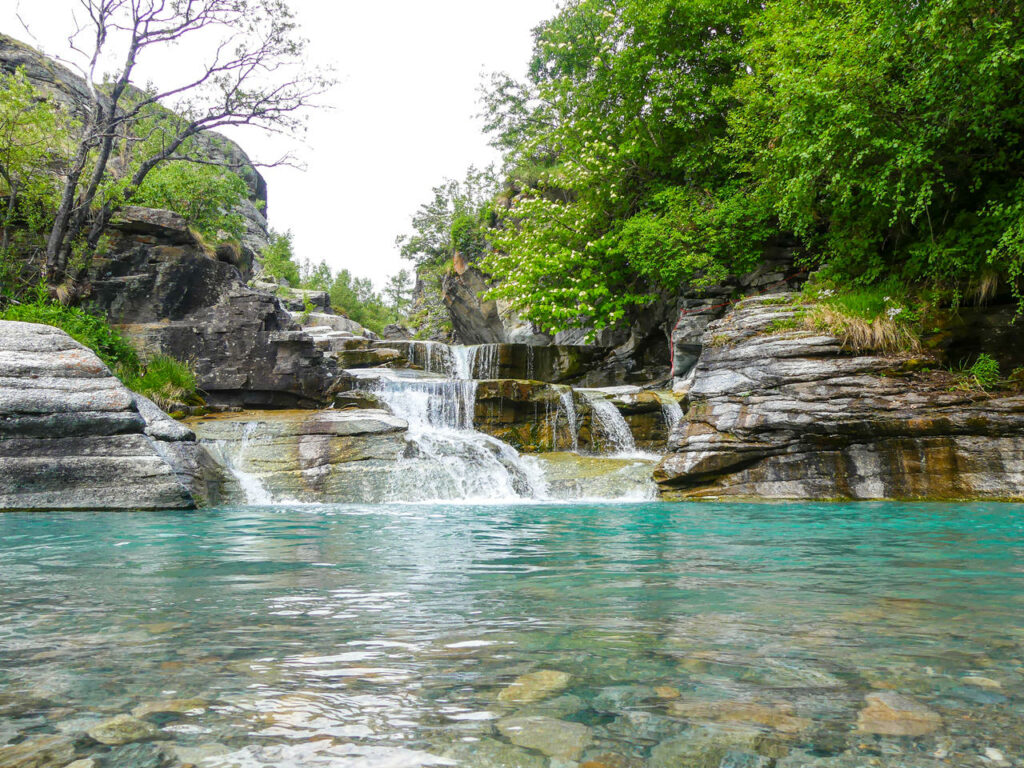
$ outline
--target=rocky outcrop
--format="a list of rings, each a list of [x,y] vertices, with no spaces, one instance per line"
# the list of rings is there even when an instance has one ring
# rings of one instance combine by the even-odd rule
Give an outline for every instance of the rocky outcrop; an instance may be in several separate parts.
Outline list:
[[[837,337],[802,329],[787,295],[741,301],[722,319],[708,324],[702,338],[703,351],[695,367],[686,417],[671,439],[670,450],[654,474],[665,499],[724,497],[883,499],[1023,498],[1024,490],[1024,396],[989,397],[981,393],[951,390],[950,374],[923,370],[926,360],[845,352]]]
[[[383,411],[358,409],[341,411],[278,411],[205,417],[189,420],[188,424],[218,462],[229,469],[230,475],[224,492],[231,501],[259,503],[252,493],[266,493],[268,498],[318,502],[377,502],[387,500],[408,477],[408,472],[399,472],[396,463],[406,452],[407,423]]]
[[[229,168],[242,178],[248,187],[249,197],[241,202],[237,211],[244,218],[246,230],[242,237],[242,255],[245,263],[251,265],[255,254],[259,253],[269,245],[269,235],[266,217],[267,199],[266,182],[241,147],[224,136],[213,132],[206,132],[193,137],[194,154],[206,160]],[[80,76],[26,44],[0,33],[0,70],[11,74],[21,68],[35,88],[79,119],[83,119],[91,98],[85,82]]]
[[[0,510],[24,509],[55,510],[84,509],[185,509],[216,500],[220,476],[190,430],[173,421],[148,400],[127,390],[94,353],[58,329],[43,325],[0,321]]]
[[[255,280],[250,285],[256,290],[276,296],[287,310],[293,313],[317,312],[330,314],[332,310],[329,294],[325,291],[300,289],[277,283],[260,280]]]
[[[235,266],[215,259],[200,246],[179,216],[169,212],[134,208],[123,211],[110,227],[110,245],[104,256],[96,258],[90,271],[91,301],[146,352],[167,354],[193,364],[199,386],[212,404],[264,407],[312,406],[329,402],[343,379],[308,335],[304,334],[274,296],[247,287]]]

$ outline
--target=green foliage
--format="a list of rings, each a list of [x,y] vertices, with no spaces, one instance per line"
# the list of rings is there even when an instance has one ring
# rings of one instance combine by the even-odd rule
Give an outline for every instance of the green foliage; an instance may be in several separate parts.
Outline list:
[[[987,391],[997,386],[1001,380],[999,362],[986,353],[981,353],[970,367],[957,372],[959,380],[954,388],[962,390],[978,390]]]
[[[43,231],[49,226],[57,200],[58,192],[57,171],[60,167],[67,149],[73,124],[67,117],[32,86],[20,68],[14,74],[0,73],[0,194],[4,198],[0,204],[0,227],[3,231],[3,241],[0,247],[6,247],[11,240],[11,227],[16,224],[34,231]]]
[[[440,186],[434,188],[431,201],[421,206],[411,221],[413,234],[400,236],[395,240],[401,255],[417,264],[449,262],[456,252],[471,263],[479,261],[487,251],[487,231],[491,218],[491,201],[497,189],[493,169],[480,171],[471,166],[462,182],[447,178]]]
[[[329,286],[329,293],[333,307],[348,317],[376,333],[380,333],[386,325],[396,322],[399,318],[399,308],[387,304],[382,296],[374,291],[372,282],[367,278],[354,277],[348,270],[342,269],[334,277]]]
[[[60,328],[77,341],[92,350],[128,388],[145,396],[165,408],[177,403],[201,404],[202,400],[197,393],[195,375],[188,365],[165,355],[158,355],[143,361],[131,343],[111,327],[105,319],[80,307],[71,307],[49,302],[47,287],[41,283],[37,287],[35,301],[31,303],[13,304],[0,311],[0,320],[15,321],[43,324]]]
[[[291,286],[297,286],[301,283],[300,268],[295,259],[293,248],[292,235],[290,231],[282,233],[271,231],[270,244],[262,253],[259,258],[260,265],[265,276],[285,280]]]
[[[248,195],[248,189],[244,181],[236,174],[218,167],[180,162],[173,162],[159,166],[149,173],[129,200],[131,204],[170,210],[178,213],[207,240],[214,242],[239,240],[245,232],[245,219],[237,210]]]
[[[547,330],[618,323],[657,292],[705,285],[750,269],[776,240],[793,244],[808,266],[828,265],[828,275],[845,290],[847,305],[832,308],[866,320],[899,308],[911,318],[911,303],[892,284],[944,295],[947,303],[984,299],[998,284],[1009,285],[1024,304],[1024,1],[780,0],[761,4],[743,0],[572,0],[537,30],[529,74],[522,82],[499,73],[485,86],[483,116],[493,145],[504,152],[506,181],[483,267],[499,281],[491,296],[507,300]],[[856,287],[901,301],[898,308],[850,291]]]
[[[41,290],[33,303],[13,304],[0,312],[0,320],[17,321],[49,325],[62,329],[77,341],[94,351],[101,360],[123,381],[141,375],[143,367],[137,352],[127,340],[111,328],[104,318],[95,315],[80,307],[70,307],[48,302],[46,286],[41,286]]]
[[[195,375],[190,366],[167,355],[156,355],[145,361],[141,373],[123,380],[128,388],[149,398],[165,410],[170,410],[180,404],[189,405],[202,405],[204,401],[198,394]]]

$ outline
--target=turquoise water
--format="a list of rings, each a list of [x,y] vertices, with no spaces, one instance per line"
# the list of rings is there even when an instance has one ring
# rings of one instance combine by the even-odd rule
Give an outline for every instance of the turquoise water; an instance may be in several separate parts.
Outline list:
[[[0,514],[0,744],[29,749],[59,734],[78,758],[95,757],[98,766],[327,766],[393,768],[431,765],[612,768],[694,766],[899,766],[1024,765],[1024,507],[992,504],[942,505],[662,505],[437,506],[240,508],[187,513]],[[930,733],[912,738],[856,730],[866,694],[889,690],[911,698],[929,710]],[[99,722],[132,711],[156,730],[127,745],[104,746],[83,735]]]

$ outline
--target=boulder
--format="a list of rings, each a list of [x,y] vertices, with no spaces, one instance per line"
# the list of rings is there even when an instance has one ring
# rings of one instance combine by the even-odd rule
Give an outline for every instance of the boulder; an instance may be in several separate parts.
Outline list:
[[[357,408],[343,411],[273,411],[205,416],[187,420],[201,442],[231,474],[225,486],[225,495],[233,502],[253,501],[245,484],[255,482],[268,496],[307,502],[321,502],[343,499],[348,502],[373,502],[387,500],[390,489],[401,480],[396,463],[405,455],[407,423],[382,410]]]
[[[276,298],[245,286],[236,267],[211,258],[185,229],[174,229],[175,216],[143,209],[126,210],[111,228],[111,244],[107,253],[94,261],[90,271],[93,304],[146,352],[167,354],[192,363],[199,384],[210,404],[273,407],[313,406],[330,401],[345,379],[293,322]],[[161,236],[139,234],[139,228],[155,228],[159,222]]]
[[[738,303],[725,317],[708,325],[703,337],[703,350],[689,392],[689,410],[670,441],[670,450],[654,474],[665,498],[736,497],[884,499],[1024,498],[1024,477],[1018,469],[1024,459],[1024,398],[951,391],[948,373],[919,371],[925,362],[908,357],[848,353],[836,337],[792,326],[796,309],[786,296],[752,298]]]
[[[250,285],[255,289],[276,296],[287,310],[293,313],[302,313],[306,310],[330,314],[332,310],[329,293],[325,291],[294,288],[277,283],[257,280]]]
[[[216,499],[220,476],[191,431],[169,418],[153,403],[126,389],[93,352],[54,327],[0,320],[0,509],[185,509]]]
[[[576,449],[579,444],[579,432],[583,425],[575,409],[571,387],[533,381],[508,379],[492,379],[479,382],[474,411],[474,427],[513,446],[521,452],[529,453]]]

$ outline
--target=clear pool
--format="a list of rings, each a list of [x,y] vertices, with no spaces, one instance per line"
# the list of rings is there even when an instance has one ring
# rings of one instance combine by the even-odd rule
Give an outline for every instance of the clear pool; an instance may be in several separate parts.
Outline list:
[[[190,513],[0,514],[0,746],[0,766],[19,765],[17,756],[55,750],[56,760],[92,758],[97,766],[327,766],[389,768],[442,765],[494,768],[639,768],[783,766],[1024,766],[1024,507],[998,504],[643,504],[631,505],[430,505],[233,508]],[[865,696],[888,692],[911,702],[919,714],[896,713],[892,722],[917,722],[922,735],[892,735],[864,723]],[[146,724],[124,744],[102,744],[86,734],[120,714]]]

